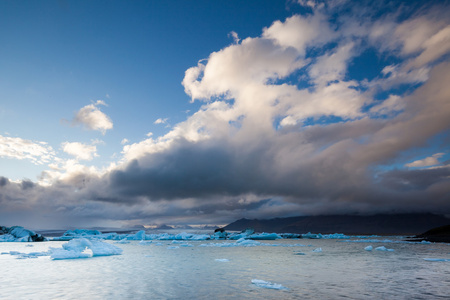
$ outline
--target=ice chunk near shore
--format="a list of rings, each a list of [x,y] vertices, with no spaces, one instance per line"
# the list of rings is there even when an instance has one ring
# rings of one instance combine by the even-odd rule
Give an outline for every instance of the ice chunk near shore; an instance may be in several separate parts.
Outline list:
[[[41,235],[31,230],[23,228],[24,227],[18,226],[14,226],[7,228],[9,227],[0,226],[0,242],[35,242],[44,241],[48,240]]]
[[[372,251],[373,250],[373,246],[370,245],[366,247],[363,249],[367,251]]]
[[[272,289],[281,290],[287,290],[289,289],[280,284],[274,283],[271,282],[258,279],[252,279],[251,282],[255,285],[262,288]]]

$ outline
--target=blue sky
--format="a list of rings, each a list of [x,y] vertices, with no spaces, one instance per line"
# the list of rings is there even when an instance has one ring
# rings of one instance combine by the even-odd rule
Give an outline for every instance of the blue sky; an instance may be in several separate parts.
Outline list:
[[[449,200],[449,95],[443,80],[449,76],[450,24],[446,13],[450,12],[447,0],[425,3],[421,1],[298,1],[2,1],[0,6],[0,200],[7,223],[19,223],[34,211],[30,226],[39,227],[60,226],[63,221],[75,225],[102,225],[226,223],[240,217],[276,217],[306,214],[400,212],[450,212]]]

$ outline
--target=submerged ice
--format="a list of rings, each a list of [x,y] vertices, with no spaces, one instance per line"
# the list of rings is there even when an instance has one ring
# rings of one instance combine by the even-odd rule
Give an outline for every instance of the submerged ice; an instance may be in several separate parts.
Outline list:
[[[277,283],[273,283],[271,282],[258,279],[252,279],[251,282],[255,285],[262,288],[272,289],[281,290],[287,290],[288,288],[283,286],[283,285]]]

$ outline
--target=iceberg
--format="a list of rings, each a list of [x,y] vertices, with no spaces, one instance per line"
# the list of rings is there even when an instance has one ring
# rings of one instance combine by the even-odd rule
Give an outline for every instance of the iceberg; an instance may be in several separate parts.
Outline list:
[[[318,253],[322,252],[322,248],[317,248],[311,251],[314,252]]]
[[[436,262],[450,262],[450,259],[436,258],[424,258],[425,261]]]
[[[9,227],[0,226],[0,242],[33,242],[46,241],[47,239],[41,235],[31,230],[23,228],[24,227],[18,226],[14,226],[7,228]]]
[[[229,259],[223,259],[225,258],[221,259],[215,259],[215,261],[220,262],[229,262]]]
[[[375,248],[375,250],[380,251],[385,251],[392,252],[395,250],[393,249],[388,249],[384,246],[380,246],[380,247]]]
[[[280,284],[274,283],[271,282],[258,279],[252,279],[251,282],[255,285],[262,288],[272,289],[281,290],[287,290],[289,289]]]
[[[373,250],[373,246],[370,245],[366,247],[363,249],[367,251],[372,251]]]
[[[53,260],[75,259],[82,258],[88,258],[92,256],[88,253],[85,253],[73,250],[58,249],[54,249],[52,252],[51,257],[49,257]]]
[[[263,233],[265,232],[258,234],[252,234],[247,237],[248,239],[257,240],[272,240],[279,239],[283,238],[279,235],[275,233]]]
[[[309,232],[305,234],[302,234],[302,238],[313,239],[321,239],[323,238],[322,234],[318,233],[320,234],[314,234],[310,232]]]
[[[123,250],[115,245],[109,244],[100,240],[89,240],[85,238],[80,238],[76,239],[73,239],[66,243],[62,245],[62,249],[60,248],[51,248],[51,256],[50,258],[54,260],[63,259],[86,258],[96,256],[102,256],[117,255],[121,254]],[[92,254],[85,251],[87,250],[91,250]]]

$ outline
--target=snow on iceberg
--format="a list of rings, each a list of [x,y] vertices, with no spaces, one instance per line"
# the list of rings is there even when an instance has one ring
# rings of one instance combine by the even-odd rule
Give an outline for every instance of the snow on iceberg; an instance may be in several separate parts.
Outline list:
[[[271,282],[258,279],[252,279],[251,282],[255,285],[262,288],[272,289],[281,290],[287,290],[289,289],[280,284],[274,283]]]

